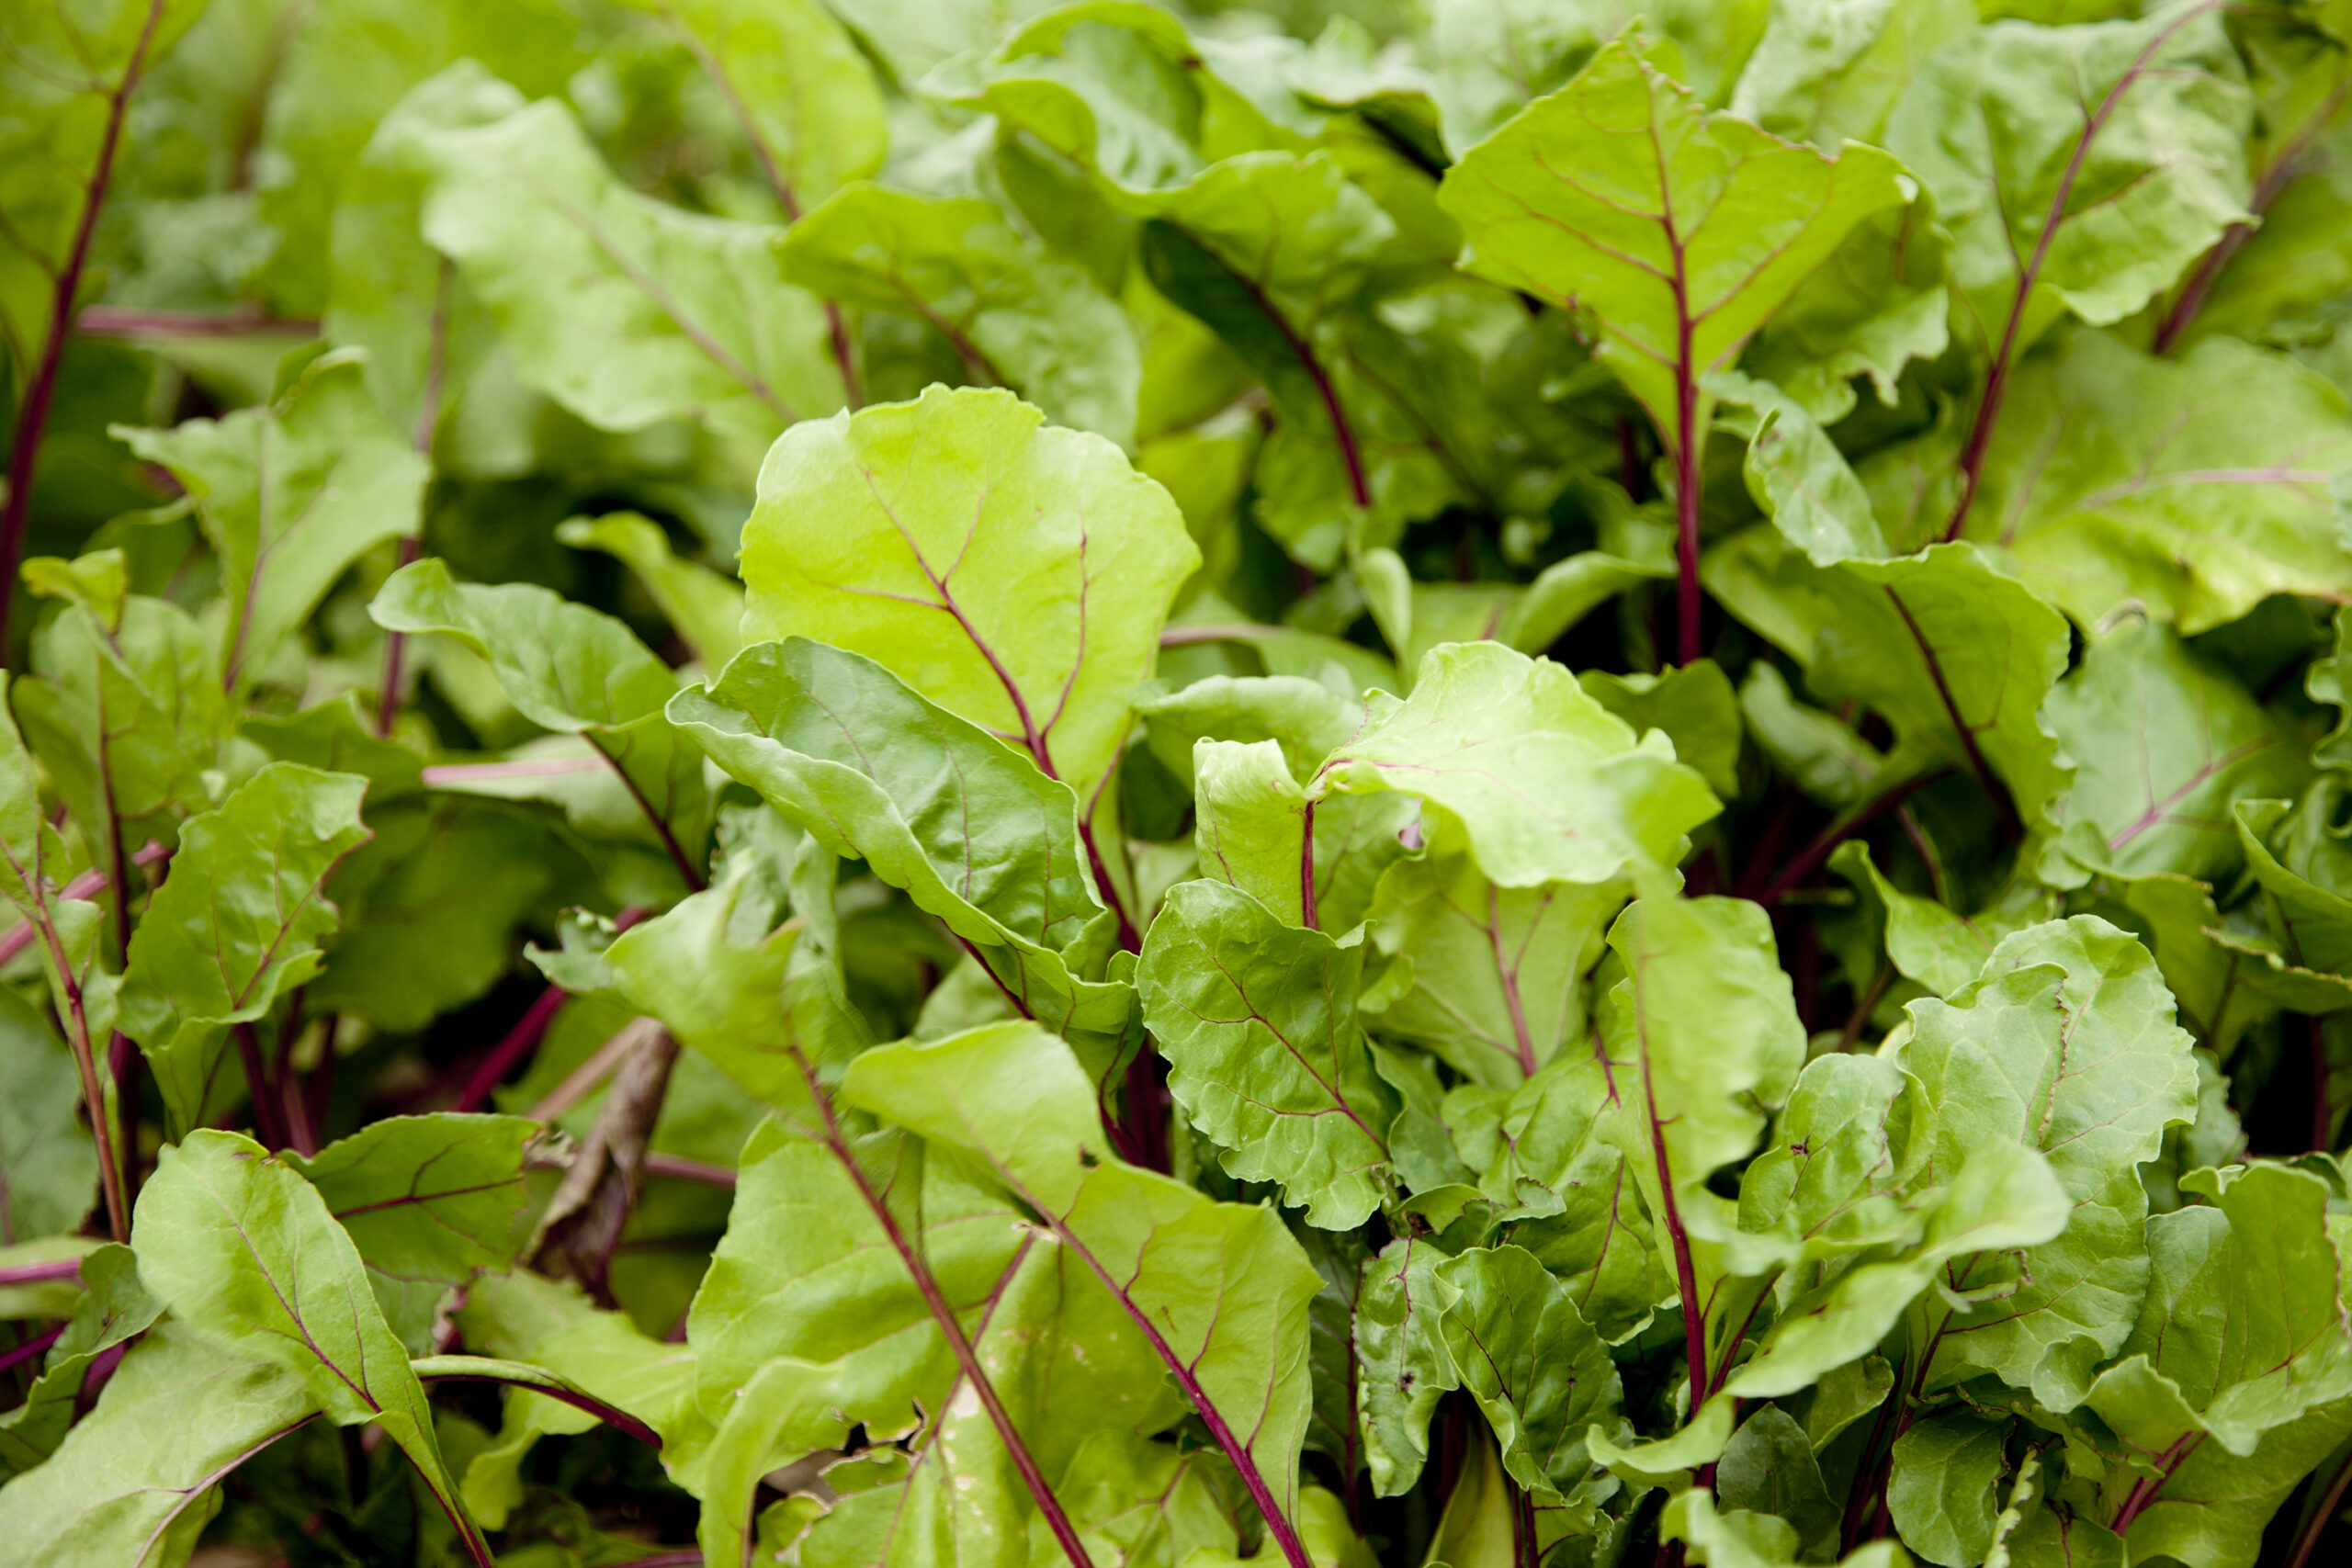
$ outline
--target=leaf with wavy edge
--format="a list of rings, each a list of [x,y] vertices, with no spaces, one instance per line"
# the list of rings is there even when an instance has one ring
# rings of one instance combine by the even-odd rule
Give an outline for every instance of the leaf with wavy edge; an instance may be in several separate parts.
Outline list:
[[[2030,927],[2001,942],[1979,978],[1947,1000],[1912,1003],[1910,1033],[1887,1054],[1924,1088],[1929,1116],[1922,1184],[1956,1183],[1995,1142],[2018,1143],[2043,1155],[2074,1208],[2063,1235],[2020,1252],[1985,1251],[1955,1257],[1944,1269],[1945,1292],[1923,1299],[1912,1313],[1913,1390],[1928,1392],[1983,1371],[2052,1401],[2078,1398],[2088,1365],[2121,1348],[2149,1278],[2142,1229],[2148,1210],[2138,1166],[2159,1154],[2165,1127],[2193,1119],[2199,1085],[2188,1033],[2172,1022],[2172,1003],[2153,959],[2138,941],[2093,916]]]
[[[1432,1272],[1442,1302],[1437,1328],[1458,1376],[1495,1430],[1506,1471],[1517,1483],[1544,1500],[1588,1509],[1599,1500],[1584,1438],[1592,1425],[1613,1423],[1623,1390],[1607,1346],[1581,1316],[1566,1287],[1522,1247],[1470,1249],[1439,1265]]]
[[[1356,1007],[1365,955],[1361,942],[1340,944],[1318,931],[1288,926],[1258,900],[1220,882],[1194,881],[1172,888],[1148,936],[1135,976],[1147,1024],[1170,1065],[1168,1087],[1194,1126],[1216,1144],[1226,1169],[1239,1179],[1278,1181],[1289,1201],[1305,1206],[1309,1223],[1337,1230],[1359,1225],[1388,1195],[1388,1129],[1399,1106],[1375,1070]]]
[[[1370,694],[1362,728],[1326,760],[1305,792],[1310,803],[1336,795],[1396,792],[1446,809],[1461,820],[1481,873],[1502,887],[1521,888],[1555,881],[1599,883],[1613,877],[1630,863],[1668,864],[1679,860],[1683,837],[1721,809],[1697,772],[1673,761],[1671,744],[1661,735],[1635,742],[1633,730],[1584,692],[1566,669],[1492,643],[1442,644],[1426,655],[1409,699]]]

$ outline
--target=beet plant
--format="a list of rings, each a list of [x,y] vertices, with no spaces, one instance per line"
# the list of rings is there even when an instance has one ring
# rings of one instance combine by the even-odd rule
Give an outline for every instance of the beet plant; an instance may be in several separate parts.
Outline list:
[[[2307,1567],[2352,1551],[2352,12],[2336,0],[1304,0],[1186,14],[1134,0],[23,0],[0,14],[0,329],[10,432],[0,580],[0,1564],[805,1568]]]

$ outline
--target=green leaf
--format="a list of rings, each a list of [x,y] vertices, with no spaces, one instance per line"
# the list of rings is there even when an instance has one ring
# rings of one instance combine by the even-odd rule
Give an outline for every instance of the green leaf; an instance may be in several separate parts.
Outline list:
[[[1591,312],[1601,333],[1597,355],[1624,381],[1670,442],[1679,439],[1678,389],[1731,366],[1739,349],[1863,216],[1903,202],[1896,162],[1872,148],[1850,146],[1831,159],[1726,115],[1713,115],[1645,54],[1646,39],[1638,32],[1604,45],[1573,80],[1463,155],[1441,186],[1440,204],[1464,229],[1467,269],[1562,307]]]
[[[842,391],[820,302],[784,283],[769,228],[688,212],[636,193],[615,177],[567,107],[543,99],[487,125],[438,131],[428,139],[433,175],[424,218],[424,237],[458,268],[494,321],[522,378],[602,430],[634,431],[673,419],[698,420],[727,440],[763,444],[787,423],[839,407]]]
[[[1680,858],[1683,837],[1720,809],[1696,772],[1675,761],[1664,739],[1635,743],[1631,729],[1582,691],[1565,669],[1488,642],[1442,646],[1427,656],[1410,698],[1401,701],[1377,693],[1367,699],[1363,726],[1325,761],[1305,793],[1312,802],[1336,795],[1397,793],[1442,807],[1462,821],[1481,872],[1502,887],[1529,887],[1554,881],[1603,883],[1632,863],[1671,863]]]
[[[1703,576],[1728,610],[1784,648],[1804,668],[1812,695],[1826,703],[1850,699],[1887,718],[1897,740],[1886,766],[1871,776],[1872,795],[1923,773],[1946,768],[1975,778],[1987,791],[2005,787],[2024,827],[2033,834],[2052,833],[2052,811],[2069,777],[2065,760],[2039,716],[2044,700],[2066,667],[2069,643],[2064,618],[1970,545],[1935,546],[1912,558],[1814,568],[1776,536],[1751,529],[1709,553]]]
[[[1366,1266],[1355,1315],[1355,1338],[1365,1457],[1376,1496],[1395,1496],[1408,1492],[1419,1477],[1428,1457],[1428,1426],[1442,1393],[1461,1384],[1440,1329],[1440,1301],[1433,1271],[1447,1257],[1430,1242],[1408,1235],[1393,1241]]]
[[[496,351],[496,335],[480,299],[422,234],[422,213],[432,174],[432,138],[435,133],[496,122],[524,106],[524,94],[469,55],[419,82],[391,105],[341,176],[340,197],[334,204],[323,332],[337,346],[364,349],[363,373],[390,421],[421,451],[431,454],[439,430],[456,408],[466,409],[472,379]]]
[[[1055,256],[1008,223],[993,204],[977,199],[935,199],[867,183],[842,188],[792,226],[779,247],[786,280],[821,297],[858,309],[910,314],[944,336],[975,378],[1012,389],[1056,423],[1125,443],[1133,439],[1142,363],[1125,313],[1082,269]]]
[[[2352,1333],[2342,1301],[2341,1266],[2327,1235],[2328,1190],[2320,1179],[2278,1166],[2257,1165],[2184,1176],[2181,1187],[2213,1202],[2152,1217],[2147,1223],[2152,1281],[2120,1361],[2102,1371],[2084,1400],[2125,1441],[2143,1452],[2162,1453],[2202,1434],[2240,1458],[2254,1456],[2263,1436],[2352,1393]]]
[[[1718,797],[1728,801],[1740,794],[1737,771],[1743,728],[1738,705],[1729,681],[1714,661],[1702,660],[1655,675],[1587,671],[1578,677],[1582,689],[1645,738],[1652,730],[1663,731],[1673,743],[1678,759],[1697,771]]]
[[[13,387],[19,395],[32,377],[57,304],[57,278],[67,270],[84,209],[112,169],[100,167],[101,151],[116,156],[107,130],[116,96],[128,95],[142,73],[153,69],[204,11],[203,0],[150,0],[147,4],[96,7],[45,6],[11,12],[0,35],[0,95],[10,107],[0,126],[0,159],[10,170],[5,237],[0,239],[0,347],[6,347]]]
[[[1387,1133],[1397,1101],[1375,1071],[1356,1007],[1365,955],[1361,943],[1339,944],[1318,931],[1291,927],[1253,898],[1220,883],[1200,881],[1173,887],[1147,940],[1136,976],[1146,1022],[1170,1064],[1169,1087],[1194,1127],[1217,1144],[1225,1168],[1241,1180],[1272,1181],[1319,1226],[1341,1230],[1358,1225],[1386,1196]]]
[[[1270,1209],[1213,1202],[1185,1186],[1115,1161],[1105,1146],[1091,1087],[1068,1048],[1031,1024],[1013,1023],[973,1031],[943,1041],[879,1047],[854,1062],[842,1086],[848,1100],[977,1158],[1017,1200],[1047,1221],[1061,1248],[1102,1283],[1147,1338],[1231,1460],[1272,1529],[1298,1516],[1297,1466],[1309,1416],[1308,1306],[1322,1282]]]
[[[885,160],[888,137],[886,104],[869,64],[832,11],[804,0],[631,0],[632,4],[661,17],[684,43],[718,92],[786,219],[794,221],[845,185],[872,174]]]
[[[606,513],[594,517],[571,518],[558,526],[557,538],[572,547],[598,549],[626,563],[673,627],[708,671],[722,670],[740,649],[743,594],[741,585],[713,570],[673,554],[668,536],[656,524],[636,513]]]
[[[1717,1471],[1717,1495],[1727,1509],[1778,1516],[1794,1528],[1808,1556],[1827,1557],[1833,1553],[1840,1520],[1838,1505],[1831,1501],[1807,1430],[1775,1405],[1768,1404],[1743,1421],[1727,1446]]]
[[[2335,489],[2352,468],[2352,423],[2342,393],[2306,367],[2228,338],[2203,341],[2178,363],[2150,358],[2100,333],[2078,331],[2054,354],[2021,365],[1984,463],[1983,491],[1972,511],[1968,535],[2006,554],[2026,582],[2088,627],[2129,603],[2191,635],[2241,617],[2272,592],[2335,592],[2352,574],[2352,556],[2337,535]],[[1881,490],[1881,514],[1897,503]]]
[[[1962,1413],[1928,1417],[1895,1440],[1887,1498],[1890,1514],[1905,1544],[1928,1561],[1951,1568],[1968,1568],[1982,1562],[1992,1544],[1997,1506],[1996,1489],[2007,1468],[2004,1450],[2008,1427]]]
[[[2002,939],[2050,918],[2053,911],[2051,897],[2021,885],[2015,885],[1998,904],[1967,917],[1937,901],[1897,889],[1878,869],[1866,845],[1851,840],[1833,853],[1829,865],[1875,899],[1885,911],[1885,945],[1888,957],[1901,974],[1939,996],[1949,996],[1976,977]]]
[[[358,814],[367,781],[354,775],[321,773],[288,761],[263,767],[211,812],[185,823],[170,875],[153,897],[131,942],[120,998],[121,1027],[140,1045],[156,1077],[174,1127],[196,1126],[212,1095],[228,1029],[266,1017],[278,997],[318,974],[322,944],[339,926],[339,910],[323,897],[327,881],[343,859],[370,837]]]
[[[1798,702],[1776,666],[1761,660],[1751,666],[1739,692],[1740,713],[1746,730],[1767,758],[1811,797],[1829,807],[1849,807],[1869,797],[1872,780],[1885,764],[1885,755],[1834,715]]]
[[[142,1281],[177,1314],[293,1375],[306,1392],[304,1403],[340,1425],[375,1424],[409,1456],[458,1529],[481,1549],[442,1458],[425,1396],[402,1348],[375,1303],[359,1255],[314,1188],[242,1134],[205,1129],[166,1151],[141,1196],[132,1242]]]
[[[2245,210],[2245,138],[2251,106],[2217,15],[2176,7],[2142,19],[2051,28],[2018,20],[1991,22],[1939,51],[1921,69],[1890,118],[1885,143],[1933,196],[1939,217],[1953,234],[1954,327],[1983,352],[1999,343],[2017,306],[2016,351],[2022,352],[2064,311],[2100,325],[2126,317],[2166,288]],[[2014,431],[2033,428],[2012,409],[2007,421]]]
[[[595,1309],[573,1285],[523,1272],[481,1274],[470,1284],[457,1320],[468,1345],[498,1356],[524,1359],[645,1422],[661,1435],[663,1465],[684,1474],[699,1457],[710,1433],[695,1399],[695,1355],[688,1347],[662,1343],[637,1328],[624,1314]],[[523,1496],[519,1469],[541,1436],[585,1433],[599,1424],[595,1415],[520,1385],[507,1392],[504,1422],[494,1442],[469,1461],[461,1485],[467,1506],[486,1528],[501,1529]]]
[[[1650,1213],[1677,1253],[1686,1312],[1706,1311],[1688,1292],[1712,1283],[1690,1273],[1711,1240],[1728,1237],[1733,1206],[1707,1188],[1717,1169],[1753,1152],[1765,1123],[1761,1111],[1786,1101],[1804,1058],[1804,1034],[1765,913],[1750,902],[1727,898],[1682,899],[1661,888],[1645,891],[1613,925],[1608,942],[1625,971],[1601,1001],[1600,1023],[1612,1099],[1599,1134],[1618,1146]]]
[[[1438,1330],[1461,1380],[1496,1432],[1505,1469],[1514,1482],[1544,1498],[1583,1502],[1593,1464],[1585,1450],[1583,1436],[1593,1425],[1611,1422],[1622,1394],[1618,1375],[1606,1346],[1582,1317],[1566,1288],[1532,1255],[1516,1246],[1466,1251],[1432,1270],[1442,1303]]]
[[[1731,99],[1732,111],[1778,135],[1804,139],[1833,151],[1843,141],[1878,141],[1896,103],[1921,66],[1938,49],[1970,34],[1972,17],[1928,0],[1781,0],[1772,6],[1762,36],[1740,75]]]
[[[2120,1349],[2150,1274],[2141,1234],[2148,1205],[2137,1168],[2159,1153],[2165,1126],[2192,1119],[2198,1082],[2188,1033],[2173,1024],[2171,1001],[2148,952],[2134,939],[2092,916],[2032,927],[2000,942],[1980,978],[1945,1002],[1912,1003],[1912,1033],[1889,1055],[1921,1083],[1930,1108],[1927,1180],[1950,1180],[1995,1143],[2021,1143],[2043,1155],[2075,1208],[2063,1235],[2016,1254],[1977,1253],[1946,1272],[1950,1293],[1921,1303],[1924,1333],[1912,1354],[1932,1358],[1918,1386],[1928,1391],[1979,1371],[2052,1398],[2074,1387],[2083,1370],[2072,1358],[2101,1359]]]
[[[1087,875],[1074,796],[1007,745],[903,686],[886,668],[852,652],[796,637],[747,649],[707,692],[684,691],[671,704],[673,719],[718,762],[836,855],[861,859],[967,943],[998,954],[992,971],[1038,1017],[1116,1032],[1127,1012],[1124,988],[1077,977],[1109,936],[1109,922]]]
[[[617,619],[529,583],[485,585],[454,581],[445,562],[428,558],[396,571],[368,606],[371,616],[388,630],[447,635],[488,660],[502,690],[522,715],[548,729],[585,739],[589,794],[566,789],[567,773],[547,765],[558,759],[520,760],[507,771],[519,788],[557,799],[578,824],[598,838],[621,837],[657,841],[688,887],[698,887],[710,807],[698,755],[662,713],[678,685],[670,671]],[[601,759],[620,787],[621,799],[600,802],[594,791],[607,781],[591,759]]]
[[[744,538],[745,637],[810,637],[875,660],[933,702],[1020,745],[1088,802],[1115,758],[1129,721],[1128,692],[1150,674],[1167,605],[1200,560],[1172,502],[1100,437],[1043,425],[1041,414],[1003,391],[932,389],[915,401],[797,426],[770,455]]]
[[[378,1120],[308,1157],[289,1153],[284,1161],[311,1182],[358,1251],[385,1318],[413,1355],[430,1346],[435,1315],[449,1288],[463,1284],[479,1270],[512,1269],[528,1237],[534,1210],[524,1179],[531,1145],[542,1131],[537,1123],[519,1117],[445,1112]]]
[[[2239,684],[2196,658],[2166,626],[2144,624],[2122,626],[2090,642],[2077,670],[2052,694],[2047,708],[2052,728],[2076,761],[2076,782],[2066,804],[2071,852],[2091,868],[2128,877],[2164,872],[2216,882],[2235,871],[2242,861],[2233,807],[2239,799],[2298,795],[2308,770],[2288,736]]]
[[[1380,1010],[1376,1025],[1385,1035],[1425,1045],[1470,1082],[1507,1089],[1583,1041],[1588,1032],[1589,996],[1585,977],[1600,956],[1605,928],[1626,897],[1622,878],[1600,883],[1555,882],[1532,887],[1501,887],[1480,872],[1458,821],[1441,818],[1421,856],[1395,864],[1380,883],[1374,935],[1383,951],[1410,964],[1411,988]]]
[[[186,1322],[157,1325],[127,1354],[89,1415],[66,1433],[51,1459],[0,1487],[0,1502],[11,1527],[0,1539],[0,1564],[26,1568],[81,1557],[135,1565],[183,1563],[220,1503],[217,1483],[243,1461],[312,1417],[321,1407],[309,1383],[255,1339],[229,1346]]]
[[[419,533],[429,466],[383,417],[366,384],[360,355],[331,355],[314,362],[282,399],[265,410],[240,411],[218,421],[193,420],[167,431],[118,427],[116,433],[140,458],[164,465],[188,494],[218,560],[230,600],[220,660],[225,680],[239,685],[250,681],[357,558],[385,540]]]
[[[45,1016],[11,991],[0,992],[0,1246],[76,1232],[96,1201],[98,1170],[94,1141],[76,1118],[82,1091],[68,1048]]]

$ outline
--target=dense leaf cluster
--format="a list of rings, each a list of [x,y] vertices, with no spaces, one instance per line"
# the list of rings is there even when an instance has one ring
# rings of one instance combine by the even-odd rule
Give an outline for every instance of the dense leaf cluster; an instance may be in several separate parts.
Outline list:
[[[2336,1154],[2352,1089],[2352,9],[2341,0],[1304,0],[1186,17],[1135,0],[14,0],[0,15],[0,347],[9,367],[0,789],[0,1564],[1222,1568],[2292,1564],[2327,1560],[2352,1468],[2352,1166]]]

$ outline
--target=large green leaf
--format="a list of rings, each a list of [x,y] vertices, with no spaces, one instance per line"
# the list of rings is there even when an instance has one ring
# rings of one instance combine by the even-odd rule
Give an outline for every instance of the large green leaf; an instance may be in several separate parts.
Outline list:
[[[1152,672],[1159,627],[1176,587],[1200,562],[1172,501],[1099,437],[1044,425],[1039,412],[1001,391],[931,388],[916,401],[796,426],[769,454],[743,543],[747,638],[807,636],[874,659],[931,700],[1021,747],[1088,802],[1118,753],[1131,688]]]
[[[472,1534],[435,1433],[432,1413],[403,1348],[378,1308],[357,1250],[315,1189],[243,1134],[206,1129],[166,1151],[141,1197],[132,1242],[142,1280],[175,1314],[222,1339],[232,1356],[254,1355],[292,1375],[305,1392],[304,1402],[341,1426],[374,1424],[407,1454],[460,1531]]]
[[[2352,576],[2352,555],[2335,534],[2336,489],[2352,468],[2352,423],[2342,393],[2309,369],[2229,338],[2205,341],[2178,364],[2147,357],[2102,333],[2076,331],[2058,352],[2021,366],[1988,455],[1968,535],[2007,555],[2029,584],[2087,626],[2129,603],[2192,634],[2243,616],[2268,593],[2337,593]],[[1881,511],[1898,504],[1881,490]]]
[[[1560,306],[1590,311],[1601,333],[1597,354],[1642,401],[1669,442],[1680,438],[1681,401],[1705,375],[1729,367],[1739,349],[1862,217],[1903,201],[1895,161],[1870,147],[1849,147],[1831,158],[1725,115],[1709,115],[1693,94],[1663,71],[1638,32],[1603,46],[1574,79],[1467,152],[1447,174],[1439,199],[1464,231],[1468,269]]]
[[[2079,668],[2052,693],[2046,709],[2051,726],[2076,763],[2076,780],[2065,806],[2070,852],[2092,868],[2127,876],[2168,873],[2215,882],[2230,874],[2241,862],[2233,807],[2238,799],[2298,795],[2309,770],[2289,736],[2243,687],[2193,655],[2166,626],[2135,624],[2091,640]]]
[[[168,430],[122,428],[117,432],[139,457],[165,466],[189,496],[219,561],[230,601],[220,657],[224,678],[235,685],[251,681],[356,559],[384,540],[420,532],[428,465],[386,420],[367,387],[360,355],[332,355],[313,363],[283,399],[265,410],[240,411],[218,421],[193,420]]]
[[[322,968],[322,944],[339,926],[340,911],[323,896],[327,881],[343,859],[370,836],[358,815],[366,780],[350,774],[325,773],[290,762],[272,762],[209,812],[186,823],[169,877],[154,896],[131,941],[120,999],[121,1026],[147,1055],[175,1128],[197,1126],[212,1097],[228,1029],[264,1017],[281,995],[309,979]]]
[[[786,220],[796,220],[846,184],[872,174],[888,152],[887,107],[868,63],[832,11],[806,0],[631,0],[667,22],[716,88]]]
[[[1930,193],[1955,242],[1951,261],[1958,329],[1981,351],[1995,351],[2016,311],[2015,350],[2021,353],[2064,311],[2101,325],[2125,317],[2166,288],[2245,211],[2245,139],[2251,105],[2217,14],[2201,6],[2170,6],[2142,20],[2052,28],[2019,20],[1994,21],[1939,51],[1920,71],[1888,122],[1887,145]],[[2031,428],[2012,411],[2007,421],[2021,431]]]
[[[12,9],[0,29],[0,163],[8,172],[4,188],[7,222],[0,231],[0,347],[6,347],[13,387],[20,393],[34,374],[57,302],[57,281],[73,259],[75,234],[87,207],[104,188],[113,165],[101,166],[100,153],[116,153],[107,129],[119,96],[127,96],[202,13],[204,0],[140,0],[136,3],[41,6]]]
[[[980,1029],[931,1043],[879,1047],[854,1062],[843,1085],[848,1100],[976,1158],[1022,1203],[1046,1221],[1060,1246],[1110,1293],[1151,1346],[1242,1477],[1272,1530],[1286,1533],[1298,1512],[1297,1462],[1309,1418],[1308,1305],[1322,1282],[1271,1210],[1213,1201],[1188,1187],[1120,1163],[1110,1154],[1087,1079],[1066,1046],[1027,1023]]]
[[[697,419],[728,439],[762,444],[792,421],[839,408],[843,393],[819,301],[783,282],[769,228],[688,212],[639,194],[614,176],[569,108],[544,99],[488,125],[438,131],[426,140],[434,172],[423,221],[426,239],[453,260],[497,324],[521,377],[594,426],[634,432],[666,420]]]
[[[1815,567],[1772,531],[1752,528],[1709,553],[1705,572],[1710,586],[1729,610],[1782,647],[1804,667],[1812,695],[1826,703],[1852,699],[1884,716],[1896,732],[1894,752],[1869,781],[1871,796],[1926,772],[1947,769],[1974,777],[1987,790],[2005,789],[2024,829],[2031,835],[2055,834],[2052,812],[2069,777],[2064,757],[2040,716],[2042,704],[2066,666],[2069,645],[2064,618],[1971,545],[1935,546],[1912,558]]]
[[[184,1563],[220,1502],[218,1485],[239,1464],[318,1414],[321,1401],[303,1377],[257,1342],[226,1344],[191,1324],[173,1321],[156,1326],[127,1354],[89,1415],[67,1433],[50,1460],[0,1487],[9,1529],[0,1533],[0,1563],[28,1568],[77,1558],[136,1565]]]

